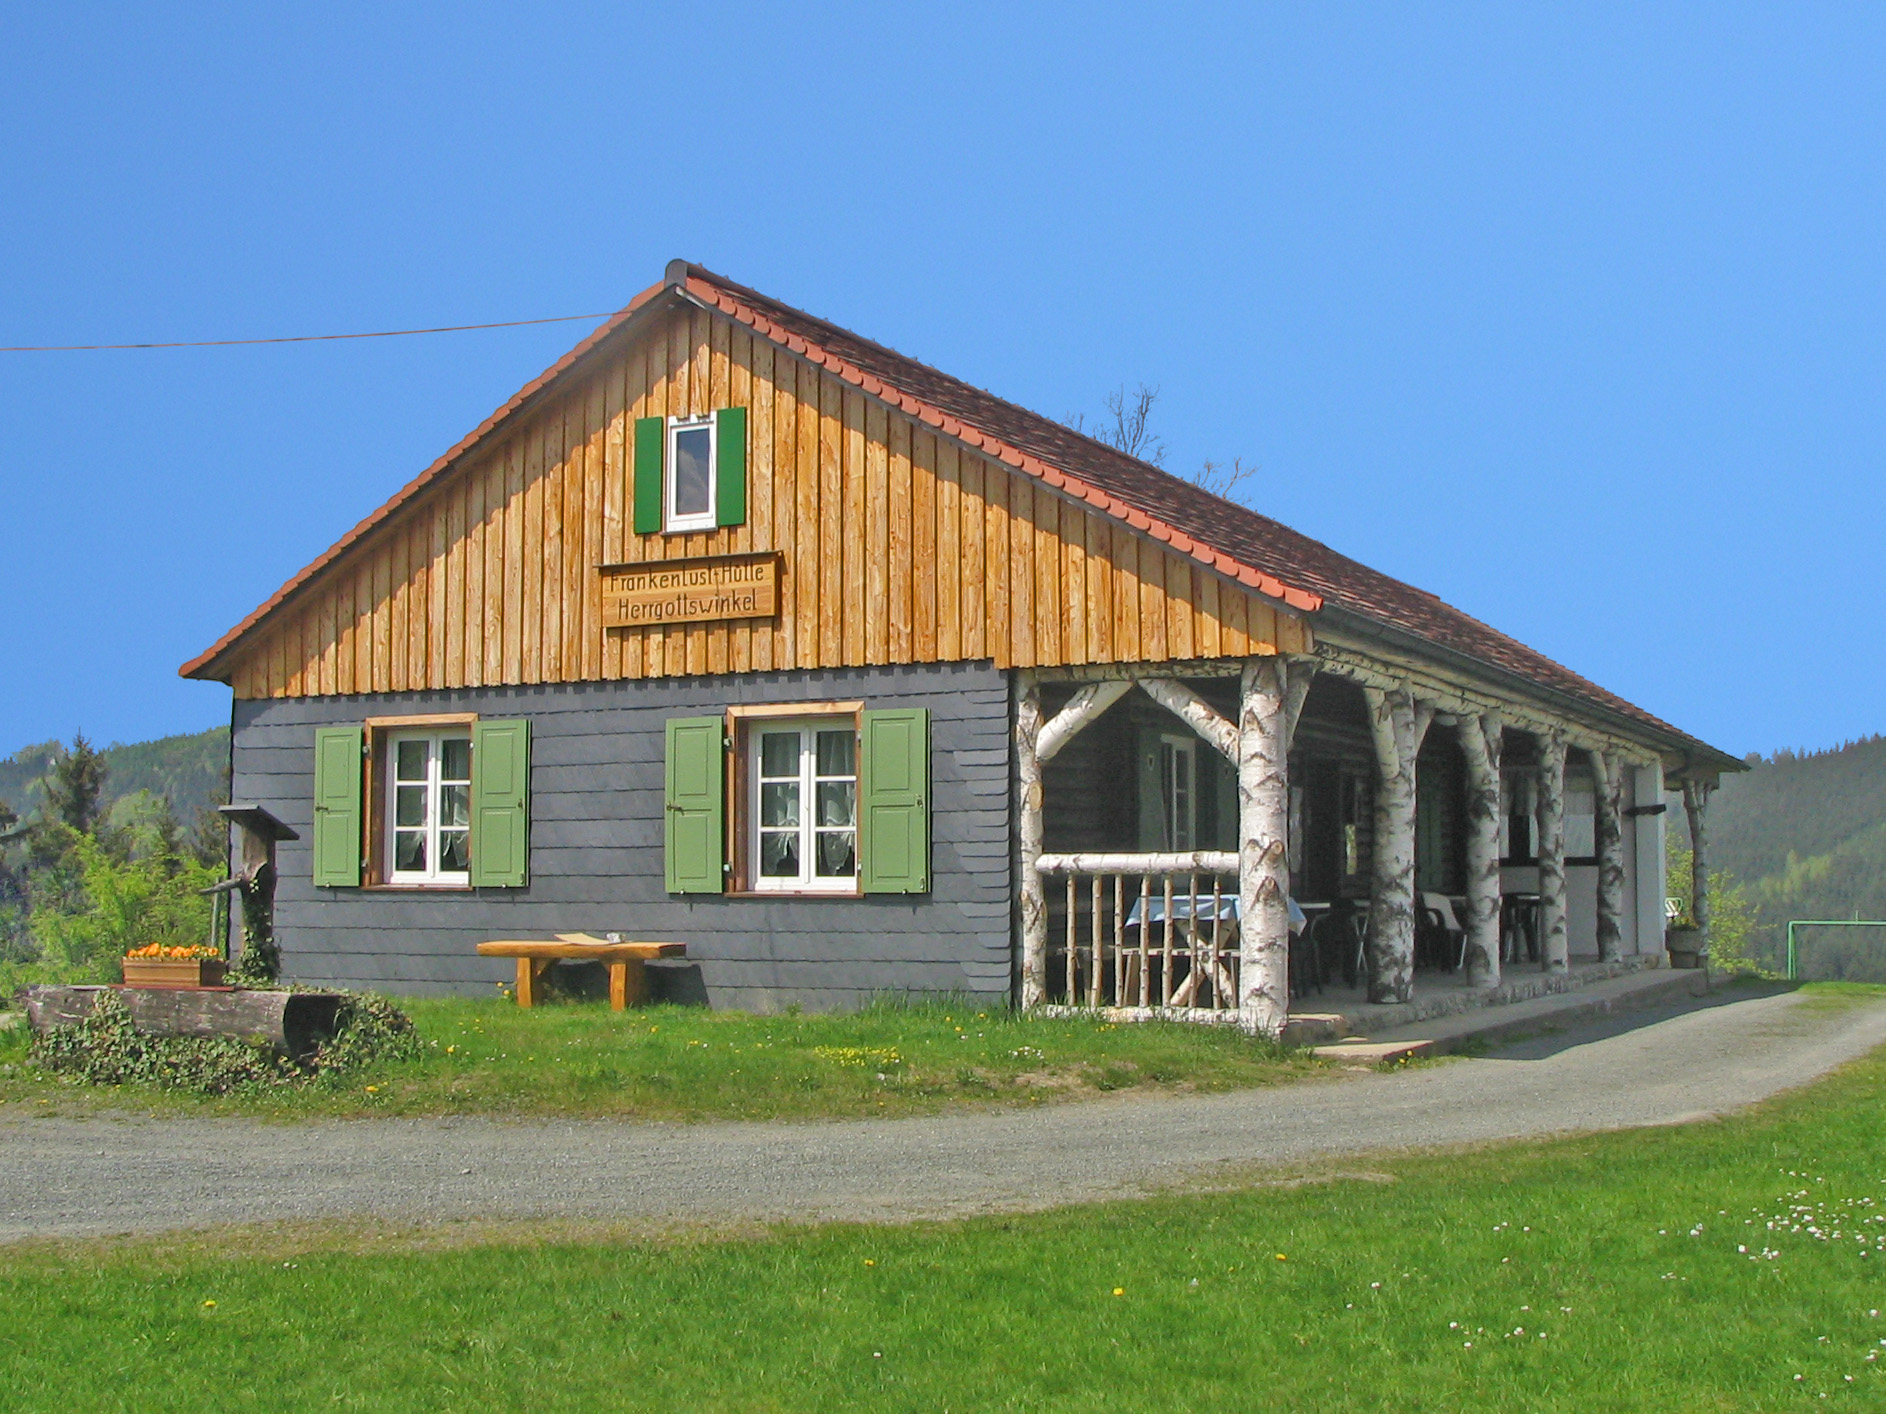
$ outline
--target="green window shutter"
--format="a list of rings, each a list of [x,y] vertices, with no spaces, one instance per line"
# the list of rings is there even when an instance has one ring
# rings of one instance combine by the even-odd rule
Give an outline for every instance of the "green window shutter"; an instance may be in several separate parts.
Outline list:
[[[477,887],[523,887],[528,879],[530,810],[529,722],[520,720],[479,720],[472,725],[471,805],[472,817],[470,878]]]
[[[723,807],[723,718],[715,717],[668,719],[666,745],[664,849],[666,891],[673,893],[723,893]]]
[[[862,891],[866,893],[923,893],[929,891],[930,818],[929,795],[929,713],[924,709],[871,710],[861,713],[860,850]]]
[[[747,515],[747,408],[733,407],[717,411],[716,458],[717,483],[716,506],[716,523],[720,526],[737,526],[745,523]]]
[[[364,727],[358,726],[316,728],[315,733],[315,782],[313,859],[313,884],[323,887],[356,887],[361,883],[362,845],[362,788]]]
[[[633,509],[633,529],[638,535],[659,532],[663,525],[663,470],[665,419],[657,416],[636,419],[634,440]]]

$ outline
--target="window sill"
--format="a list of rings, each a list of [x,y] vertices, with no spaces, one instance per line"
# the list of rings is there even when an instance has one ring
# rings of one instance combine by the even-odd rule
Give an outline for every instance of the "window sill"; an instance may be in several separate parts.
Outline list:
[[[359,885],[361,892],[414,893],[475,893],[475,887],[469,883],[390,883],[383,882]]]
[[[722,897],[741,899],[788,899],[797,901],[812,900],[848,900],[862,898],[862,891],[857,889],[847,891],[831,890],[728,890]]]

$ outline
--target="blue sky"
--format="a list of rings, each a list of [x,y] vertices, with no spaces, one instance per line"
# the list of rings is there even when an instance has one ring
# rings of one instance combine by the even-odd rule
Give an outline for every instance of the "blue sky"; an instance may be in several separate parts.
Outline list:
[[[1153,383],[1172,468],[1239,456],[1262,466],[1250,503],[1343,551],[1430,590],[1732,752],[1825,744],[1886,728],[1877,563],[1883,536],[1886,10],[1860,6],[724,6],[14,6],[5,24],[8,81],[0,90],[0,345],[210,339],[480,322],[614,309],[683,255],[1051,415],[1096,411],[1117,384]],[[0,355],[0,753],[54,735],[133,740],[225,721],[229,693],[174,672],[587,331],[566,325],[434,337],[235,349]]]

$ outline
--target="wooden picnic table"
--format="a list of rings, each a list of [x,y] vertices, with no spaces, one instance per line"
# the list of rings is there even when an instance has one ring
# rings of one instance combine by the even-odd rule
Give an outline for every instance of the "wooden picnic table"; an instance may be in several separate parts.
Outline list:
[[[557,934],[554,940],[501,940],[478,943],[476,949],[481,956],[515,957],[517,964],[516,999],[520,1007],[529,1008],[535,1004],[538,983],[555,961],[579,960],[603,963],[608,967],[611,1009],[621,1010],[630,1005],[642,1005],[647,998],[646,960],[686,956],[686,944],[678,942],[623,941],[614,942],[583,933]]]

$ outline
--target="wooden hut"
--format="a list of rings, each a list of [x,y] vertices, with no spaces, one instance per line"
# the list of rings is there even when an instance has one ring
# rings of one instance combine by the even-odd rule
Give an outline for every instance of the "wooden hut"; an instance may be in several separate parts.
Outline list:
[[[680,262],[181,671],[232,687],[233,792],[295,830],[279,853],[275,934],[292,977],[418,991],[489,987],[504,965],[473,954],[480,939],[580,931],[683,940],[715,1004],[842,1006],[884,993],[960,991],[1023,1005],[1116,1006],[1280,1027],[1292,987],[1360,985],[1378,1000],[1410,996],[1418,963],[1475,986],[1498,982],[1502,968],[1661,954],[1664,792],[1681,784],[1699,808],[1716,776],[1739,763],[1438,600],[1099,442],[687,262]]]

